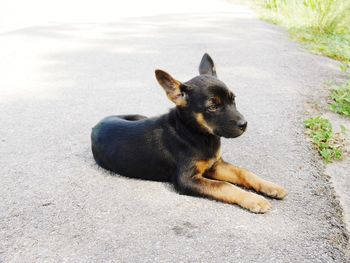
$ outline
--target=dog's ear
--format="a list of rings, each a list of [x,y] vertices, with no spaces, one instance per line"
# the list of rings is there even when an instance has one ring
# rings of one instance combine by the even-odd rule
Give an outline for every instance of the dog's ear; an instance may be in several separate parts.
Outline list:
[[[181,91],[181,87],[182,83],[179,81],[173,78],[171,75],[164,71],[158,69],[154,71],[156,72],[155,73],[158,83],[162,86],[166,93],[168,98],[177,105],[177,106],[182,107],[186,106],[186,101],[184,93]]]
[[[206,53],[203,56],[199,66],[199,72],[202,76],[202,74],[208,74],[217,77],[215,66],[213,61],[211,57]]]

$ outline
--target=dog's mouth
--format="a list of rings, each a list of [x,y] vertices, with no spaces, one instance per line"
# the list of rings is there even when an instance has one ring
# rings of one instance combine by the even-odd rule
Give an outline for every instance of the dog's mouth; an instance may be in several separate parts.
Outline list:
[[[231,138],[235,138],[240,136],[245,132],[246,128],[243,129],[239,128],[233,128],[235,129],[225,130],[216,130],[214,131],[215,135],[220,136],[218,137]]]

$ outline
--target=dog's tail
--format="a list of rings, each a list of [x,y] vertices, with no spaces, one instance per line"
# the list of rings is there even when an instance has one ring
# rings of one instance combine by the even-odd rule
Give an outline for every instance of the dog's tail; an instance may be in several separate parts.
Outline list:
[[[99,123],[93,127],[91,133],[91,148],[93,155],[94,158],[97,163],[98,164],[103,167],[105,166],[100,158],[98,148],[98,143],[99,131],[101,127],[101,123]]]
[[[147,119],[147,117],[142,115],[117,115],[116,117],[126,120],[131,121],[136,121],[138,120]]]

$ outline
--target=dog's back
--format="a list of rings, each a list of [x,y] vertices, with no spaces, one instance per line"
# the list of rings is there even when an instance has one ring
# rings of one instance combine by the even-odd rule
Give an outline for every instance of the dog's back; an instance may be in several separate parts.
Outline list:
[[[171,134],[171,128],[167,123],[168,116],[164,115],[159,118],[146,119],[146,117],[138,115],[129,115],[125,116],[109,116],[100,121],[92,130],[91,137],[93,157],[99,165],[104,168],[128,177],[160,181],[170,181],[173,175],[170,171],[175,171],[175,161],[171,158],[171,154],[165,149],[159,150],[161,138],[165,134]],[[174,167],[173,170],[168,168]]]

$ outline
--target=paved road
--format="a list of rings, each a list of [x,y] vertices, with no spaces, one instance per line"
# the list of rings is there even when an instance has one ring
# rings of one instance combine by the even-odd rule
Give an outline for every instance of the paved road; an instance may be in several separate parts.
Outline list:
[[[315,93],[322,84],[338,74],[337,64],[328,59],[309,54],[297,44],[289,41],[285,32],[254,17],[250,11],[241,6],[229,12],[154,16],[123,19],[116,23],[62,24],[53,26],[37,26],[11,31],[0,35],[0,120],[0,165],[1,169],[0,208],[0,262],[265,262],[347,262],[345,247],[347,240],[339,206],[323,172],[323,166],[315,157],[304,136],[302,122],[305,118],[308,96]],[[155,80],[153,72],[155,68],[165,69],[181,80],[187,80],[197,74],[198,64],[203,52],[209,52],[216,62],[218,76],[236,92],[238,107],[248,120],[249,128],[242,138],[223,140],[223,155],[226,160],[249,169],[265,178],[285,186],[290,193],[285,201],[271,200],[274,210],[264,215],[252,214],[238,207],[198,198],[179,195],[167,184],[128,179],[113,175],[97,167],[92,158],[89,138],[91,127],[103,117],[112,114],[137,113],[148,115],[156,115],[167,111],[171,106]]]

